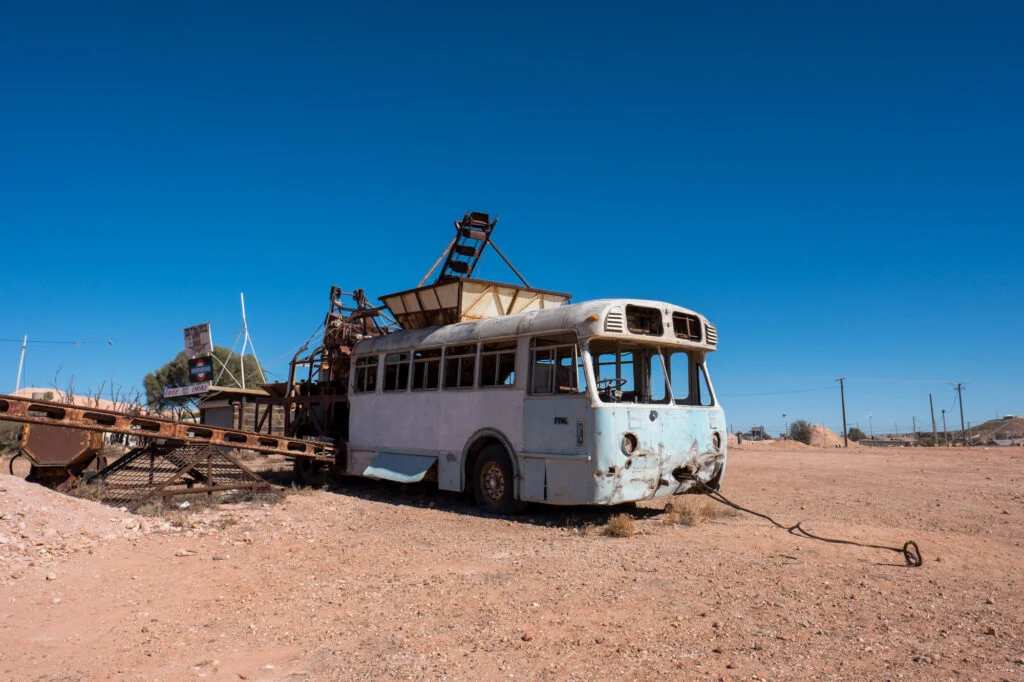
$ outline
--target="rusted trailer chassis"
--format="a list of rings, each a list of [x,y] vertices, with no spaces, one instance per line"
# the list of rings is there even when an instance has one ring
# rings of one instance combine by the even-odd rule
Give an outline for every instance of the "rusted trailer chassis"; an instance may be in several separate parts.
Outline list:
[[[98,432],[116,433],[185,443],[216,445],[271,454],[279,454],[328,464],[334,462],[334,447],[328,443],[253,433],[184,422],[145,415],[136,415],[112,411],[44,401],[37,401],[6,395],[0,395],[0,421],[10,421],[31,424],[40,424]]]

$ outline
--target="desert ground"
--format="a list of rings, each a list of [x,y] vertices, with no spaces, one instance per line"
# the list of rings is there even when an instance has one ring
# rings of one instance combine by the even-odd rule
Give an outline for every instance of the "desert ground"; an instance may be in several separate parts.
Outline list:
[[[4,474],[0,484],[0,678],[14,680],[381,680],[565,680],[1024,679],[1024,449],[844,449],[747,445],[731,448],[723,492],[735,501],[820,534],[887,545],[918,541],[925,565],[909,568],[898,553],[817,542],[796,537],[748,515],[684,515],[663,513],[664,500],[611,510],[532,507],[516,518],[480,516],[462,497],[431,490],[341,478],[322,489],[291,489],[287,473],[273,474],[288,492],[281,501],[264,499],[145,517],[61,495]],[[632,517],[636,531],[626,538],[604,535],[610,513]],[[687,498],[686,509],[701,512],[705,498]]]

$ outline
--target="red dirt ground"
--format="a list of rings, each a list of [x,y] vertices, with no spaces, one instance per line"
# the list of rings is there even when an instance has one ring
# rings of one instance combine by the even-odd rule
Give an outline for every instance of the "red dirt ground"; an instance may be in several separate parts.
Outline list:
[[[737,501],[822,534],[892,545],[914,538],[924,552],[925,566],[908,569],[896,553],[819,543],[790,535],[750,516],[723,517],[697,526],[665,525],[660,503],[621,510],[636,517],[637,535],[619,539],[600,534],[610,510],[534,508],[514,519],[480,516],[458,496],[345,478],[335,490],[300,491],[279,504],[238,504],[170,521],[141,519],[137,529],[127,515],[0,476],[0,678],[15,680],[101,680],[536,679],[540,680],[671,679],[1024,679],[1024,524],[1024,451],[1016,449],[856,450],[733,447],[723,492]]]

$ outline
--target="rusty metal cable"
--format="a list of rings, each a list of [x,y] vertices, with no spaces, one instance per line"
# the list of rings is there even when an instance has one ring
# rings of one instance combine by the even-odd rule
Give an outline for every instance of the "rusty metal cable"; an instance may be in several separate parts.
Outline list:
[[[797,536],[833,544],[842,544],[890,551],[902,554],[908,567],[919,567],[923,565],[923,560],[921,552],[916,542],[912,540],[906,541],[902,547],[887,546],[856,541],[824,537],[813,533],[803,528],[800,521],[791,526],[786,526],[767,515],[741,506],[727,499],[719,492],[709,487],[700,480],[695,480],[697,487],[713,500],[742,512],[750,514],[766,520],[775,526]]]

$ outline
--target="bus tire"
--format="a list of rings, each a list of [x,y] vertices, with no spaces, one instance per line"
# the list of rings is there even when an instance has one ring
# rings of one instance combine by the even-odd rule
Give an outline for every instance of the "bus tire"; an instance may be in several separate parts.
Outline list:
[[[515,498],[514,483],[514,472],[511,460],[505,448],[498,444],[492,444],[485,447],[478,455],[473,469],[472,490],[475,502],[484,511],[495,514],[506,515],[519,513],[526,505]]]

